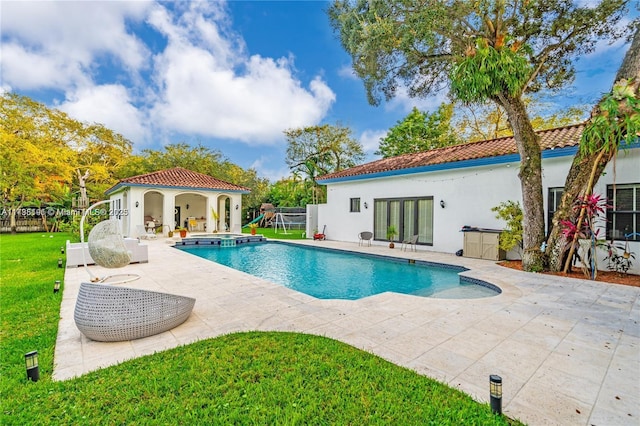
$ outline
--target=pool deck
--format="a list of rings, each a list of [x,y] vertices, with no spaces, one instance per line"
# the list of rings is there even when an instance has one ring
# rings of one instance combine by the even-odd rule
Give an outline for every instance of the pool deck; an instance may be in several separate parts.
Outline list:
[[[490,282],[502,288],[502,294],[488,298],[462,300],[425,298],[392,293],[385,293],[358,300],[321,300],[217,264],[170,247],[168,238],[145,242],[149,245],[149,263],[130,265],[116,272],[141,274],[142,278],[125,286],[168,292],[197,298],[194,310],[186,322],[170,331],[154,336],[127,342],[105,343],[92,341],[83,336],[74,325],[73,312],[80,282],[89,278],[83,268],[66,269],[54,365],[53,379],[63,380],[131,359],[204,339],[241,331],[291,331],[327,336],[364,350],[464,391],[480,402],[488,402],[489,374],[499,374],[503,380],[503,414],[533,425],[640,425],[640,288],[526,273],[500,267],[492,262],[424,251],[401,251],[398,244],[393,250],[384,245],[361,247],[356,243],[303,240],[296,243],[460,265],[470,269],[464,275]],[[114,272],[92,265],[93,273],[100,276]]]

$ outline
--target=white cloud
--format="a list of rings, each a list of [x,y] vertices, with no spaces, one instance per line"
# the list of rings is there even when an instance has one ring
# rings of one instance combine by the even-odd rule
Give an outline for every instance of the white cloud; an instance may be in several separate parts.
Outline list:
[[[142,113],[132,104],[126,88],[121,85],[104,85],[81,89],[68,96],[66,101],[57,107],[76,119],[90,123],[100,123],[126,137],[134,143],[138,145],[147,140],[148,131],[143,125],[146,121]]]
[[[277,161],[273,158],[266,156],[261,156],[250,164],[249,168],[253,168],[257,171],[259,176],[267,179],[271,182],[275,182],[283,178],[287,177],[291,175],[291,170],[287,166],[273,167],[272,166],[281,164],[280,161]]]
[[[359,80],[359,78],[355,73],[351,64],[347,65],[345,65],[338,69],[338,70],[337,74],[341,77],[354,80]]]
[[[293,57],[272,58],[249,54],[242,36],[234,32],[224,2],[171,2],[161,3],[136,1],[70,2],[23,2],[3,2],[1,15],[2,57],[0,68],[3,90],[30,91],[53,91],[59,98],[55,105],[78,120],[103,123],[139,145],[167,142],[175,135],[225,139],[232,143],[253,144],[282,144],[282,130],[320,123],[336,100],[336,95],[320,76],[311,77],[308,82],[302,82],[296,75]],[[135,32],[142,27],[145,31],[144,37]]]
[[[366,130],[362,132],[359,138],[359,142],[361,143],[366,154],[368,158],[373,157],[373,153],[378,150],[380,143],[380,139],[386,136],[388,130]]]
[[[89,84],[96,59],[101,55],[108,55],[130,72],[135,72],[144,66],[148,56],[147,50],[138,38],[128,32],[125,24],[126,20],[142,20],[148,6],[147,2],[15,2],[3,2],[3,11],[1,19],[3,49],[2,72],[5,83],[17,89],[66,89]]]
[[[245,57],[244,44],[232,34],[223,37],[224,27],[200,14],[201,10],[188,10],[177,20],[179,27],[164,10],[156,9],[149,21],[169,39],[168,47],[155,59],[155,79],[161,100],[153,107],[152,118],[166,130],[188,133],[196,133],[204,136],[234,139],[255,144],[273,144],[286,128],[305,126],[319,123],[335,100],[335,94],[320,77],[314,78],[306,89],[293,74],[293,57],[274,59],[256,55]],[[218,19],[227,19],[216,9]]]

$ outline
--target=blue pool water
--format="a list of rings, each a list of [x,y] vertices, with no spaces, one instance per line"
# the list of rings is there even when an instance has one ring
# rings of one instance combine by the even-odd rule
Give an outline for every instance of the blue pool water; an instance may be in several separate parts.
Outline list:
[[[293,289],[321,299],[358,299],[387,291],[426,297],[457,298],[473,298],[494,296],[499,293],[499,289],[473,283],[461,281],[457,273],[466,269],[459,267],[440,267],[428,266],[418,263],[410,264],[406,259],[402,262],[383,258],[338,251],[304,247],[290,244],[269,242],[260,244],[245,244],[237,247],[229,248],[198,246],[180,246],[179,249],[218,263]]]

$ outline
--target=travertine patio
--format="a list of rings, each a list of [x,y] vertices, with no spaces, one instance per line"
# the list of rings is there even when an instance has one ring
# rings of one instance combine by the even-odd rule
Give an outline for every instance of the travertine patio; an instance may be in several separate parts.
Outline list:
[[[347,343],[460,389],[482,402],[488,402],[489,374],[499,374],[503,379],[503,413],[533,425],[639,425],[640,418],[640,288],[552,277],[506,269],[491,262],[422,251],[406,252],[380,245],[368,247],[330,241],[303,241],[299,243],[463,265],[471,270],[464,274],[499,285],[504,292],[496,297],[466,300],[435,299],[387,293],[355,301],[337,300],[320,300],[177,250],[162,240],[149,241],[149,264],[128,265],[122,272],[140,274],[142,279],[126,285],[190,296],[197,299],[192,315],[185,323],[169,332],[138,340],[116,343],[102,343],[89,340],[79,333],[72,319],[79,283],[88,278],[83,268],[66,270],[58,338],[56,347],[54,379],[63,380],[136,357],[232,332],[254,330],[281,330],[324,335]],[[91,267],[100,275],[100,267]]]

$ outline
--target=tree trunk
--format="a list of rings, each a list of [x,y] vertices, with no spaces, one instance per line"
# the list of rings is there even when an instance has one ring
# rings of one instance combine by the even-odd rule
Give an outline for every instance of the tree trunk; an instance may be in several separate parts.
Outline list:
[[[16,220],[17,208],[13,207],[11,207],[9,211],[10,211],[10,228],[11,234],[16,234],[17,232],[17,224]]]
[[[510,124],[513,130],[521,164],[519,174],[521,185],[524,218],[523,223],[523,244],[522,263],[524,271],[541,271],[544,267],[544,253],[541,252],[540,248],[545,239],[544,230],[544,217],[542,183],[541,155],[539,142],[521,98],[517,97],[512,97],[506,94],[500,94],[494,100],[505,108]]]
[[[595,185],[609,162],[616,155],[615,151],[609,152],[602,156],[597,165],[595,164],[598,158],[598,151],[591,154],[584,154],[576,153],[566,180],[561,203],[552,220],[552,228],[547,243],[546,254],[548,258],[548,266],[551,271],[558,272],[562,270],[564,255],[568,252],[567,247],[569,243],[562,233],[561,221],[565,220],[575,223],[578,212],[574,212],[572,206],[577,198],[585,195],[591,172],[594,166],[596,170],[593,185]],[[635,33],[632,44],[627,52],[617,73],[615,83],[623,79],[635,78],[635,92],[638,93],[638,85],[640,78],[640,27]],[[592,112],[592,118],[600,112],[597,105]]]
[[[602,156],[598,164],[594,165],[599,154],[587,155],[581,155],[577,153],[574,158],[573,162],[566,179],[564,190],[560,205],[554,215],[552,220],[551,229],[547,242],[546,254],[548,257],[548,266],[551,271],[556,272],[562,271],[564,263],[565,255],[568,251],[568,245],[570,242],[562,233],[562,226],[560,221],[564,220],[575,223],[578,217],[579,211],[574,211],[573,206],[576,199],[585,195],[586,186],[589,180],[592,169],[596,166],[596,172],[594,180],[594,185],[612,157],[611,153]]]

